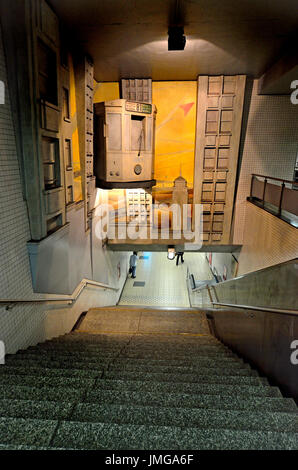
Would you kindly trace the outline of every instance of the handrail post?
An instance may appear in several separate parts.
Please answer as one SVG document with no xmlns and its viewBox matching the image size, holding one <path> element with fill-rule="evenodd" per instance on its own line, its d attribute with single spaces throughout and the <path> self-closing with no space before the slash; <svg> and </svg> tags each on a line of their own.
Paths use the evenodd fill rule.
<svg viewBox="0 0 298 470">
<path fill-rule="evenodd" d="M 211 304 L 215 303 L 213 301 L 213 300 L 209 285 L 207 285 L 207 290 Z"/>
<path fill-rule="evenodd" d="M 283 182 L 281 188 L 280 197 L 279 206 L 278 215 L 280 218 L 282 211 L 282 205 L 284 192 L 285 186 L 285 182 Z"/>
<path fill-rule="evenodd" d="M 252 174 L 251 181 L 250 194 L 250 198 L 252 198 L 253 190 L 253 185 L 255 176 L 256 175 Z"/>
<path fill-rule="evenodd" d="M 219 299 L 217 294 L 216 289 L 214 285 L 210 286 L 212 287 L 212 290 L 214 293 L 215 298 L 218 303 L 219 301 Z"/>
<path fill-rule="evenodd" d="M 264 183 L 264 187 L 263 192 L 262 203 L 264 209 L 265 201 L 265 197 L 267 182 L 267 178 L 265 178 Z"/>
</svg>

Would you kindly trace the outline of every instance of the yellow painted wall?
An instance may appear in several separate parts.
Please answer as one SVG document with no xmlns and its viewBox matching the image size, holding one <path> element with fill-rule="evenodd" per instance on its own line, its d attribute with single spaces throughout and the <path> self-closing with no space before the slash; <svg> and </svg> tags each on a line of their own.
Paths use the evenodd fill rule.
<svg viewBox="0 0 298 470">
<path fill-rule="evenodd" d="M 178 82 L 153 82 L 152 87 L 152 101 L 157 107 L 156 134 L 155 157 L 155 178 L 157 181 L 157 186 L 172 186 L 174 179 L 180 175 L 180 168 L 182 176 L 187 180 L 189 189 L 193 187 L 194 160 L 195 144 L 196 110 L 197 92 L 197 81 L 180 81 Z"/>
<path fill-rule="evenodd" d="M 72 146 L 73 163 L 74 183 L 74 201 L 77 202 L 83 199 L 81 166 L 79 147 L 79 140 L 77 118 L 76 95 L 76 91 L 74 70 L 73 63 L 71 55 L 69 55 L 69 61 L 70 83 L 70 102 L 71 122 L 73 123 Z"/>
<path fill-rule="evenodd" d="M 118 99 L 120 98 L 120 92 L 119 83 L 115 82 L 101 82 L 101 83 L 94 81 L 94 102 L 96 103 Z"/>
</svg>

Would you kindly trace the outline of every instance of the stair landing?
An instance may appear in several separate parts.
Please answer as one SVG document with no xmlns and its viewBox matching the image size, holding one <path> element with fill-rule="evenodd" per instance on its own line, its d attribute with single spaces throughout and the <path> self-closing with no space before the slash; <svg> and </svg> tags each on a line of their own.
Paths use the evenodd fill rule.
<svg viewBox="0 0 298 470">
<path fill-rule="evenodd" d="M 151 309 L 144 307 L 131 307 L 127 308 L 123 307 L 105 307 L 103 308 L 94 308 L 89 310 L 86 316 L 76 331 L 83 333 L 104 334 L 137 334 L 189 334 L 193 335 L 210 334 L 207 320 L 204 314 L 195 309 Z"/>
</svg>

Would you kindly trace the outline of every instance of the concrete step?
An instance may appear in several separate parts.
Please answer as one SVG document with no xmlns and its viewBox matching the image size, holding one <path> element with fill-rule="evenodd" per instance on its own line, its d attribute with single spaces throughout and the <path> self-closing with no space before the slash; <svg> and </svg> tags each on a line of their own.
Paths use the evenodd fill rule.
<svg viewBox="0 0 298 470">
<path fill-rule="evenodd" d="M 198 387 L 190 392 L 179 390 L 175 386 L 175 391 L 167 389 L 165 394 L 163 387 L 151 387 L 151 390 L 147 391 L 141 388 L 137 391 L 118 387 L 113 383 L 114 388 L 98 388 L 86 390 L 80 388 L 43 386 L 39 387 L 20 385 L 0 385 L 0 395 L 2 399 L 13 400 L 46 401 L 80 402 L 83 396 L 86 402 L 94 403 L 127 404 L 135 403 L 136 405 L 140 405 L 189 407 L 193 408 L 200 407 L 204 407 L 231 409 L 255 409 L 268 409 L 274 411 L 290 411 L 297 412 L 297 408 L 295 402 L 291 399 L 286 399 L 282 397 L 278 389 L 274 387 L 267 387 L 267 393 L 259 387 L 254 387 L 250 391 L 253 395 L 247 396 L 246 387 L 237 388 L 237 394 L 231 394 L 231 386 L 208 386 Z"/>
<path fill-rule="evenodd" d="M 54 338 L 43 343 L 39 343 L 39 345 L 44 345 L 45 347 L 49 344 L 84 344 L 85 346 L 92 345 L 104 344 L 109 345 L 115 345 L 119 347 L 129 342 L 132 338 L 132 334 L 122 335 L 115 335 L 93 334 L 95 335 L 87 334 L 77 333 L 72 335 L 70 334 L 62 337 Z"/>
<path fill-rule="evenodd" d="M 86 333 L 75 331 L 67 334 L 56 337 L 46 341 L 47 342 L 61 342 L 82 341 L 86 342 L 87 340 L 98 342 L 98 341 L 108 343 L 110 342 L 115 343 L 120 343 L 124 341 L 128 341 L 132 336 L 132 334 L 120 334 L 114 333 L 107 334 L 93 333 L 95 334 L 90 333 Z"/>
<path fill-rule="evenodd" d="M 228 360 L 217 359 L 217 358 L 202 357 L 192 362 L 189 360 L 174 360 L 170 361 L 162 360 L 132 359 L 133 358 L 114 357 L 86 358 L 80 360 L 76 358 L 72 361 L 68 358 L 64 356 L 59 356 L 55 358 L 41 357 L 37 357 L 24 360 L 17 357 L 12 360 L 6 361 L 5 367 L 27 368 L 28 367 L 36 368 L 59 369 L 76 369 L 101 370 L 110 366 L 118 370 L 125 370 L 131 368 L 132 371 L 137 370 L 147 370 L 162 367 L 168 367 L 173 370 L 180 367 L 198 370 L 202 368 L 208 368 L 222 370 L 245 370 L 250 371 L 252 370 L 249 365 L 237 360 L 232 359 Z"/>
<path fill-rule="evenodd" d="M 186 366 L 173 366 L 169 365 L 161 366 L 157 365 L 131 364 L 132 363 L 126 364 L 112 363 L 108 369 L 109 371 L 126 373 L 127 372 L 160 373 L 168 374 L 166 373 L 185 374 L 215 375 L 219 375 L 250 376 L 257 377 L 259 373 L 255 370 L 247 368 L 242 369 L 229 366 L 223 369 L 216 367 L 201 367 L 194 364 Z"/>
<path fill-rule="evenodd" d="M 171 352 L 180 351 L 184 351 L 188 354 L 188 351 L 193 352 L 199 351 L 203 349 L 209 350 L 222 351 L 231 351 L 221 343 L 217 344 L 208 344 L 210 343 L 202 344 L 198 343 L 190 344 L 186 342 L 184 343 L 164 343 L 136 344 L 131 342 L 125 346 L 126 349 L 130 349 L 136 351 L 163 351 L 167 350 Z"/>
<path fill-rule="evenodd" d="M 70 363 L 73 360 L 84 362 L 97 362 L 101 360 L 107 361 L 112 359 L 118 357 L 119 353 L 117 352 L 112 353 L 94 354 L 89 354 L 89 353 L 77 355 L 67 354 L 62 353 L 57 353 L 53 352 L 48 354 L 28 354 L 18 354 L 10 356 L 10 355 L 6 356 L 5 361 L 8 364 L 23 361 L 24 363 L 28 361 L 44 362 L 45 361 L 58 361 Z"/>
<path fill-rule="evenodd" d="M 164 426 L 122 425 L 95 423 L 61 422 L 53 440 L 53 446 L 82 449 L 104 449 L 125 450 L 194 450 L 255 449 L 271 450 L 296 449 L 298 434 L 264 431 L 238 431 L 222 429 L 199 429 L 192 427 L 186 429 Z"/>
<path fill-rule="evenodd" d="M 87 351 L 76 351 L 70 348 L 68 349 L 43 349 L 45 350 L 33 349 L 19 352 L 12 357 L 19 358 L 38 356 L 45 356 L 50 357 L 62 355 L 62 356 L 77 357 L 93 357 L 95 358 L 99 356 L 115 356 L 120 354 L 124 356 L 132 354 L 137 355 L 141 354 L 145 356 L 157 355 L 178 356 L 209 356 L 238 357 L 226 348 L 206 347 L 202 347 L 195 350 L 176 349 L 170 350 L 171 349 L 157 350 L 144 350 L 136 351 L 133 349 L 124 348 L 120 350 L 110 349 L 102 349 L 100 348 Z M 12 356 L 8 356 L 9 359 Z"/>
<path fill-rule="evenodd" d="M 171 426 L 184 428 L 193 427 L 201 429 L 223 429 L 246 430 L 281 432 L 298 432 L 298 414 L 290 413 L 277 413 L 266 411 L 251 412 L 237 410 L 197 409 L 171 407 L 160 407 L 125 405 L 114 405 L 108 404 L 100 405 L 80 403 L 76 405 L 71 417 L 71 421 L 84 422 L 96 422 L 122 424 L 142 425 Z"/>
<path fill-rule="evenodd" d="M 235 395 L 256 396 L 282 397 L 280 390 L 276 387 L 257 385 L 230 385 L 217 383 L 213 384 L 203 383 L 190 383 L 180 382 L 176 383 L 170 382 L 155 382 L 131 380 L 118 380 L 107 379 L 97 381 L 95 388 L 105 390 L 116 390 L 142 392 L 176 393 L 197 394 Z"/>
<path fill-rule="evenodd" d="M 142 348 L 142 343 L 135 343 L 132 341 L 126 341 L 120 344 L 99 342 L 91 343 L 81 341 L 61 342 L 53 342 L 43 343 L 21 351 L 57 349 L 76 350 L 98 350 L 102 349 L 107 350 L 115 349 L 118 350 L 124 348 L 132 348 L 136 350 L 169 349 L 173 350 L 190 349 L 197 350 L 203 348 L 209 349 L 228 350 L 228 348 L 219 342 L 203 342 L 197 341 L 193 343 L 185 342 L 178 342 L 174 341 L 150 343 L 144 343 Z"/>
<path fill-rule="evenodd" d="M 217 367 L 221 369 L 230 368 L 245 369 L 251 369 L 249 364 L 245 363 L 239 358 L 229 358 L 214 360 L 214 358 L 204 357 L 197 359 L 192 360 L 191 358 L 173 359 L 149 359 L 131 358 L 127 358 L 120 356 L 111 363 L 115 366 L 122 367 L 126 365 L 128 366 L 141 367 L 156 367 L 167 366 L 175 368 L 180 366 L 187 367 Z"/>
<path fill-rule="evenodd" d="M 40 348 L 34 347 L 19 351 L 16 355 L 19 356 L 27 355 L 51 355 L 55 354 L 72 355 L 88 355 L 86 354 L 95 355 L 101 355 L 105 354 L 110 355 L 118 354 L 126 347 L 116 348 L 111 348 L 94 346 L 87 348 L 67 346 L 62 345 L 55 347 L 53 346 L 45 348 Z"/>
<path fill-rule="evenodd" d="M 45 346 L 51 344 L 71 344 L 80 343 L 86 346 L 94 344 L 94 345 L 103 344 L 110 344 L 121 345 L 130 342 L 133 344 L 181 344 L 213 344 L 217 345 L 223 344 L 214 337 L 210 335 L 196 335 L 170 334 L 172 335 L 158 334 L 154 335 L 150 334 L 131 334 L 123 335 L 103 334 L 73 333 L 71 334 L 49 340 L 43 343 L 39 343 L 39 346 L 43 345 Z"/>
<path fill-rule="evenodd" d="M 136 356 L 131 354 L 127 355 L 122 354 L 121 356 L 116 354 L 112 355 L 90 355 L 72 356 L 59 354 L 47 355 L 30 354 L 26 355 L 7 356 L 5 360 L 7 365 L 11 365 L 17 363 L 30 363 L 37 362 L 35 363 L 45 364 L 48 362 L 57 362 L 70 364 L 73 359 L 75 362 L 88 363 L 92 362 L 96 364 L 103 362 L 104 363 L 110 362 L 113 360 L 125 360 L 128 362 L 139 360 L 143 360 L 148 363 L 151 361 L 156 361 L 160 360 L 169 363 L 169 361 L 184 362 L 201 364 L 206 363 L 207 365 L 214 364 L 220 364 L 220 368 L 225 366 L 223 365 L 239 363 L 237 364 L 243 364 L 243 361 L 235 356 L 224 356 L 221 354 L 216 354 L 212 355 L 208 354 L 204 355 L 178 356 L 170 356 L 168 359 L 166 355 L 156 356 Z"/>
<path fill-rule="evenodd" d="M 171 357 L 177 357 L 208 356 L 218 356 L 220 355 L 224 357 L 238 357 L 229 350 L 224 348 L 210 347 L 204 347 L 195 349 L 179 348 L 163 348 L 156 349 L 152 348 L 148 349 L 135 349 L 130 347 L 122 349 L 121 355 L 125 356 L 130 355 L 144 357 L 160 356 Z"/>
<path fill-rule="evenodd" d="M 0 417 L 45 420 L 67 420 L 85 422 L 93 422 L 140 425 L 172 426 L 185 428 L 190 426 L 202 429 L 215 429 L 256 430 L 284 432 L 295 432 L 298 428 L 298 413 L 292 413 L 265 411 L 256 411 L 226 410 L 194 408 L 161 407 L 126 405 L 83 403 L 74 404 L 66 402 L 48 402 L 17 400 L 0 400 Z"/>
<path fill-rule="evenodd" d="M 14 400 L 45 401 L 53 401 L 57 402 L 61 401 L 66 402 L 78 402 L 83 401 L 83 397 L 87 392 L 82 388 L 74 388 L 62 386 L 53 387 L 51 386 L 43 386 L 37 387 L 29 385 L 5 385 L 0 383 L 0 395 L 2 399 Z"/>
<path fill-rule="evenodd" d="M 99 404 L 114 404 L 129 405 L 133 404 L 143 406 L 163 406 L 167 407 L 217 409 L 226 410 L 240 410 L 255 411 L 260 410 L 282 412 L 290 412 L 297 413 L 297 407 L 293 399 L 280 397 L 249 396 L 243 395 L 226 395 L 224 391 L 219 395 L 213 394 L 209 395 L 205 394 L 187 394 L 182 392 L 178 393 L 171 392 L 167 393 L 159 392 L 146 392 L 143 390 L 136 392 L 129 390 L 103 390 L 98 388 L 95 390 L 89 390 L 86 395 L 85 400 L 87 402 Z"/>
<path fill-rule="evenodd" d="M 220 345 L 224 344 L 212 335 L 199 335 L 177 334 L 166 335 L 164 334 L 158 335 L 150 334 L 136 334 L 132 335 L 131 339 L 128 343 L 139 346 L 143 345 L 146 347 L 153 344 L 157 346 L 166 344 L 171 345 L 180 345 L 184 344 L 189 345 L 207 344 L 212 345 Z"/>
<path fill-rule="evenodd" d="M 107 367 L 113 361 L 113 357 L 109 359 L 101 360 L 97 362 L 87 362 L 83 361 L 77 362 L 72 362 L 65 360 L 59 360 L 43 359 L 45 360 L 40 359 L 24 361 L 25 360 L 17 360 L 6 363 L 6 367 L 19 368 L 37 368 L 44 369 L 42 368 L 51 369 L 62 369 L 69 370 L 73 369 L 80 370 L 102 370 Z"/>
<path fill-rule="evenodd" d="M 172 360 L 179 360 L 188 359 L 193 361 L 198 360 L 201 358 L 214 358 L 220 360 L 240 360 L 237 356 L 231 353 L 218 352 L 202 351 L 195 353 L 182 353 L 177 352 L 169 353 L 168 351 L 158 352 L 153 351 L 149 352 L 142 351 L 138 352 L 132 351 L 122 351 L 121 357 L 125 358 L 138 359 L 144 359 L 151 360 L 149 359 Z"/>
<path fill-rule="evenodd" d="M 59 369 L 59 364 L 48 362 L 46 365 L 33 363 L 34 364 L 20 363 L 14 363 L 0 367 L 0 377 L 3 375 L 33 375 L 54 376 L 77 377 L 82 377 L 91 378 L 101 376 L 104 370 L 115 373 L 139 373 L 178 374 L 182 377 L 187 375 L 214 376 L 234 376 L 259 377 L 257 371 L 247 368 L 242 369 L 233 367 L 226 367 L 224 370 L 217 367 L 207 367 L 191 366 L 180 367 L 155 366 L 157 367 L 141 365 L 141 366 L 130 364 L 117 365 L 102 364 L 96 365 L 93 363 L 86 365 L 79 363 L 72 363 L 70 367 L 65 366 Z"/>
<path fill-rule="evenodd" d="M 77 449 L 138 450 L 225 450 L 293 450 L 297 449 L 298 435 L 289 432 L 255 431 L 247 431 L 224 429 L 201 429 L 194 427 L 186 428 L 163 426 L 124 425 L 101 423 L 85 423 L 75 422 L 12 418 L 0 418 L 0 446 L 5 447 L 11 445 L 15 448 L 22 445 L 33 448 L 58 448 Z"/>
<path fill-rule="evenodd" d="M 199 371 L 191 374 L 169 373 L 153 373 L 155 372 L 148 373 L 135 371 L 131 372 L 126 371 L 124 372 L 109 370 L 104 373 L 103 380 L 112 380 L 110 379 L 133 381 L 165 382 L 182 383 L 207 383 L 211 384 L 214 383 L 232 385 L 253 385 L 255 386 L 268 385 L 267 379 L 265 378 L 246 376 L 210 375 L 201 375 Z"/>
<path fill-rule="evenodd" d="M 32 446 L 22 445 L 4 444 L 0 444 L 0 451 L 5 451 L 3 450 L 10 451 L 49 451 L 49 450 L 53 451 L 70 450 L 68 449 L 62 448 L 44 447 Z"/>
<path fill-rule="evenodd" d="M 111 358 L 108 360 L 103 360 L 96 362 L 87 362 L 83 361 L 77 362 L 46 360 L 14 361 L 6 364 L 2 369 L 4 375 L 6 370 L 11 369 L 40 369 L 42 374 L 42 369 L 56 369 L 73 371 L 86 371 L 86 376 L 88 371 L 95 371 L 96 376 L 104 370 L 108 370 L 111 372 L 128 373 L 154 372 L 166 373 L 164 370 L 159 371 L 159 367 L 166 367 L 162 361 L 162 366 L 157 365 L 155 370 L 155 364 L 149 362 L 146 370 L 146 363 L 137 361 L 132 361 L 114 360 Z M 176 372 L 180 375 L 179 367 L 184 367 L 184 373 L 197 374 L 202 370 L 210 369 L 210 375 L 216 375 L 215 370 L 219 371 L 219 376 L 236 375 L 257 377 L 258 375 L 253 373 L 252 369 L 247 365 L 242 363 L 202 360 L 192 365 L 188 363 L 176 363 L 171 367 L 169 365 L 169 373 Z M 221 373 L 222 369 L 226 372 Z M 70 371 L 70 376 L 73 374 Z M 0 376 L 1 379 L 1 371 Z"/>
<path fill-rule="evenodd" d="M 19 385 L 37 387 L 60 387 L 85 388 L 89 388 L 93 387 L 95 383 L 95 379 L 91 378 L 69 377 L 56 377 L 44 376 L 43 377 L 41 373 L 39 376 L 19 375 L 4 375 L 0 376 L 0 385 L 12 386 Z"/>
<path fill-rule="evenodd" d="M 30 446 L 49 447 L 53 436 L 59 422 L 55 420 L 36 420 L 16 418 L 8 418 L 2 417 L 0 420 L 0 444 L 26 445 Z"/>
<path fill-rule="evenodd" d="M 6 379 L 1 379 L 2 376 L 17 375 L 23 375 L 49 377 L 59 377 L 82 378 L 82 379 L 89 378 L 93 379 L 100 377 L 103 373 L 103 368 L 93 369 L 85 369 L 63 368 L 61 369 L 57 368 L 29 367 L 21 365 L 17 367 L 4 366 L 0 368 L 0 382 Z"/>
<path fill-rule="evenodd" d="M 68 420 L 72 415 L 74 407 L 74 403 L 61 401 L 59 402 L 24 400 L 16 400 L 0 399 L 0 417 L 29 419 L 50 420 Z"/>
<path fill-rule="evenodd" d="M 269 384 L 266 378 L 247 376 L 219 375 L 183 374 L 148 373 L 138 372 L 105 371 L 102 379 L 102 369 L 97 369 L 95 375 L 91 369 L 91 374 L 87 375 L 86 371 L 80 371 L 76 370 L 73 374 L 71 369 L 35 369 L 32 375 L 29 375 L 32 368 L 24 368 L 22 371 L 19 367 L 14 375 L 13 370 L 4 366 L 2 374 L 0 372 L 0 384 L 11 385 L 52 386 L 87 387 L 92 387 L 95 383 L 96 377 L 99 380 L 98 385 L 102 382 L 111 380 L 144 382 L 144 387 L 148 382 L 154 383 L 191 384 L 216 384 L 239 385 L 265 386 Z"/>
<path fill-rule="evenodd" d="M 138 309 L 132 309 L 129 307 L 125 309 L 110 309 L 104 310 L 90 309 L 87 315 L 83 320 L 79 327 L 78 332 L 86 332 L 91 333 L 98 332 L 110 332 L 114 333 L 129 332 L 134 335 L 137 332 L 145 334 L 158 335 L 162 336 L 163 334 L 168 335 L 190 334 L 192 335 L 209 334 L 208 324 L 205 315 L 196 311 L 181 311 Z"/>
</svg>

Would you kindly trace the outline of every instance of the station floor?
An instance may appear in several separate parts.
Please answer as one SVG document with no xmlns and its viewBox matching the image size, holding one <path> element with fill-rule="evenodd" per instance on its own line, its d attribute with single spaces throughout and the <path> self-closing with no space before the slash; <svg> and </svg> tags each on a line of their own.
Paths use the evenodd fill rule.
<svg viewBox="0 0 298 470">
<path fill-rule="evenodd" d="M 120 305 L 136 305 L 162 307 L 190 307 L 187 284 L 186 280 L 187 276 L 187 268 L 194 275 L 196 280 L 203 280 L 212 279 L 210 269 L 204 253 L 185 253 L 184 258 L 185 262 L 176 267 L 176 259 L 171 261 L 167 259 L 167 253 L 146 252 L 138 253 L 139 258 L 137 266 L 136 279 L 128 278 L 125 285 L 119 304 Z"/>
</svg>

